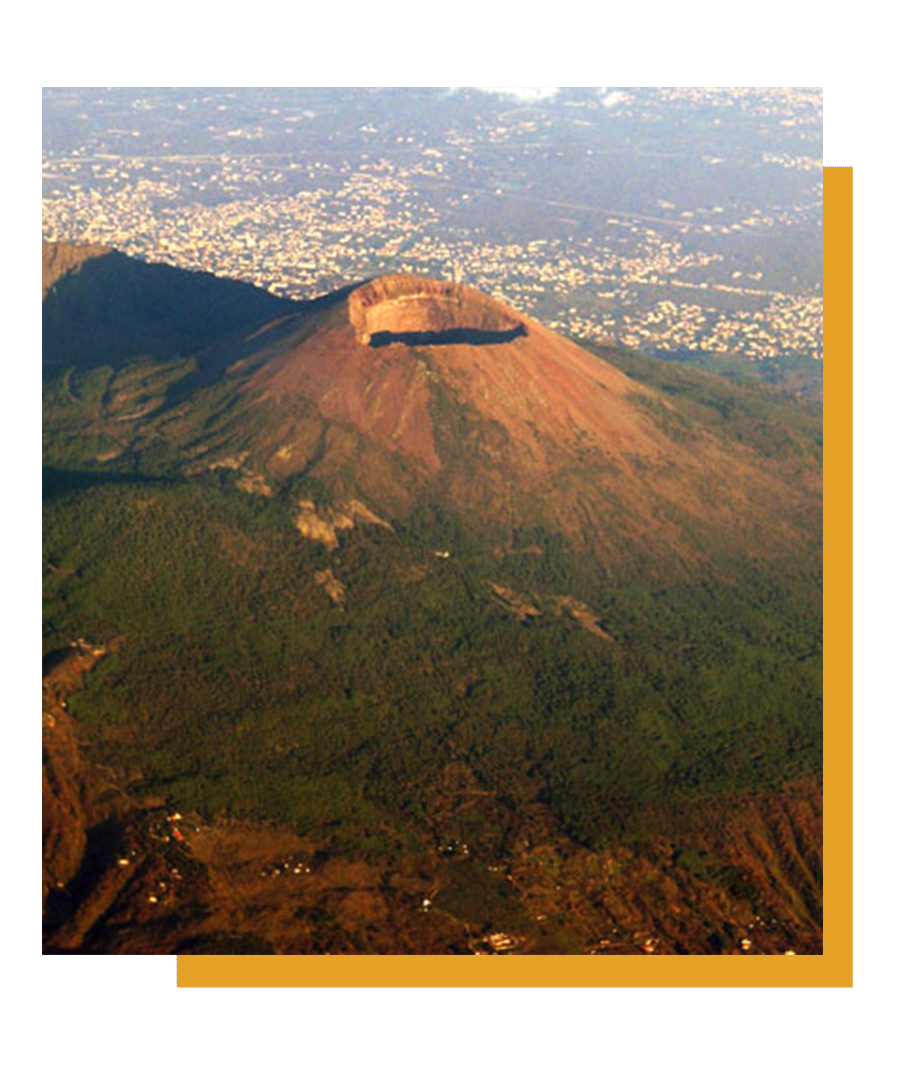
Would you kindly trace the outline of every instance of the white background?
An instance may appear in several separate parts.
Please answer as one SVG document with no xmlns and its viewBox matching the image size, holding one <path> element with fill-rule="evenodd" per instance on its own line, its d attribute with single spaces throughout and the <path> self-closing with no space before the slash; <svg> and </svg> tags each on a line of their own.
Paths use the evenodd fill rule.
<svg viewBox="0 0 905 1081">
<path fill-rule="evenodd" d="M 901 236 L 897 36 L 862 7 L 846 9 L 844 26 L 831 23 L 825 5 L 685 3 L 620 10 L 613 5 L 558 3 L 319 4 L 316 9 L 295 4 L 43 4 L 35 15 L 6 16 L 2 151 L 4 352 L 0 360 L 3 592 L 3 876 L 1 933 L 5 936 L 7 1041 L 3 1053 L 15 1077 L 151 1078 L 280 1076 L 429 1078 L 548 1077 L 790 1078 L 825 1073 L 874 1078 L 901 1067 L 893 999 L 899 952 L 900 847 L 897 833 L 902 707 L 894 680 L 902 663 L 901 336 Z M 41 85 L 521 85 L 640 85 L 824 85 L 826 164 L 856 166 L 856 762 L 856 989 L 852 990 L 408 990 L 176 991 L 173 958 L 41 958 L 38 900 L 37 594 L 40 544 L 39 405 L 40 333 L 37 303 L 37 203 Z"/>
</svg>

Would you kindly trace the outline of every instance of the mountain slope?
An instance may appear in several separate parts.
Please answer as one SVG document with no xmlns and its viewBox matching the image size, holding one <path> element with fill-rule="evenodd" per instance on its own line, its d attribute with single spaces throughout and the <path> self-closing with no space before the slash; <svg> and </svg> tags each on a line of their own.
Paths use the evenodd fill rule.
<svg viewBox="0 0 905 1081">
<path fill-rule="evenodd" d="M 43 242 L 42 247 L 42 302 L 47 299 L 48 294 L 60 280 L 71 274 L 77 273 L 86 262 L 112 254 L 113 249 L 98 245 L 74 245 L 66 243 L 51 243 Z"/>
<path fill-rule="evenodd" d="M 530 952 L 591 950 L 618 925 L 620 949 L 638 950 L 652 934 L 673 952 L 732 952 L 750 924 L 763 928 L 763 949 L 812 948 L 819 937 L 821 714 L 820 420 L 817 411 L 706 375 L 613 350 L 587 351 L 507 307 L 457 284 L 390 275 L 302 305 L 262 296 L 214 279 L 201 283 L 212 312 L 230 309 L 230 321 L 197 317 L 194 276 L 170 270 L 166 312 L 134 299 L 159 280 L 156 268 L 128 261 L 129 291 L 87 273 L 99 255 L 65 276 L 47 296 L 63 342 L 69 320 L 85 328 L 83 357 L 45 364 L 44 646 L 49 666 L 47 751 L 48 941 L 57 949 L 167 949 L 249 939 L 243 905 L 263 913 L 253 933 L 255 948 L 485 950 L 487 934 L 508 931 Z M 579 906 L 566 912 L 555 899 L 553 866 L 567 874 Z M 92 314 L 105 309 L 116 327 L 90 352 Z M 299 892 L 295 870 L 322 860 L 331 870 Z M 446 923 L 426 923 L 421 897 L 434 897 Z M 65 775 L 75 732 L 82 750 L 75 780 Z M 176 839 L 167 816 L 179 813 L 196 825 Z M 147 894 L 159 877 L 171 892 L 148 907 Z M 68 280 L 72 306 L 56 304 Z"/>
<path fill-rule="evenodd" d="M 474 527 L 511 546 L 514 530 L 538 528 L 560 535 L 612 563 L 659 562 L 687 568 L 728 549 L 774 557 L 808 544 L 819 522 L 819 458 L 797 456 L 791 468 L 705 424 L 665 394 L 505 306 L 461 286 L 396 274 L 304 305 L 289 305 L 230 284 L 184 274 L 173 292 L 190 314 L 157 316 L 159 272 L 170 269 L 133 264 L 129 276 L 117 271 L 117 290 L 86 280 L 86 267 L 76 277 L 105 299 L 82 304 L 74 321 L 54 294 L 53 317 L 66 326 L 66 352 L 49 334 L 44 365 L 89 352 L 116 371 L 128 356 L 182 357 L 184 365 L 105 378 L 87 409 L 71 409 L 72 429 L 102 444 L 105 462 L 154 447 L 191 471 L 232 463 L 261 487 L 305 477 L 347 498 L 360 497 L 384 516 L 404 516 L 425 503 L 452 508 Z M 97 327 L 99 304 L 117 306 L 133 338 L 116 356 L 115 342 L 71 327 Z M 119 289 L 124 279 L 134 279 L 125 300 Z"/>
<path fill-rule="evenodd" d="M 218 338 L 258 324 L 293 309 L 291 303 L 250 286 L 201 273 L 190 273 L 162 264 L 144 264 L 104 247 L 48 243 L 42 245 L 42 312 L 43 364 L 44 370 L 110 364 L 117 366 L 141 356 L 165 360 L 176 354 L 185 355 Z"/>
</svg>

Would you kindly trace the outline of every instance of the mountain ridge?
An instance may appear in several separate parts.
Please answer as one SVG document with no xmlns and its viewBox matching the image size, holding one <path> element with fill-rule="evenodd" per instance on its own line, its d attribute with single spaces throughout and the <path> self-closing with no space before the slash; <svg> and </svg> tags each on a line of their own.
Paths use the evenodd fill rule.
<svg viewBox="0 0 905 1081">
<path fill-rule="evenodd" d="M 155 316 L 144 332 L 127 304 L 128 320 L 147 338 L 122 349 L 128 355 L 187 360 L 188 367 L 127 430 L 134 408 L 116 413 L 114 393 L 89 427 L 115 444 L 166 444 L 189 471 L 241 460 L 240 471 L 270 487 L 303 477 L 335 487 L 339 497 L 359 496 L 382 513 L 404 517 L 425 500 L 450 505 L 476 525 L 480 520 L 502 537 L 507 529 L 543 527 L 614 560 L 628 555 L 633 542 L 687 565 L 697 563 L 701 538 L 721 533 L 750 554 L 771 555 L 799 544 L 803 536 L 793 521 L 819 512 L 819 466 L 792 477 L 777 463 L 720 437 L 678 411 L 670 397 L 520 313 L 465 286 L 402 274 L 384 276 L 308 302 L 281 301 L 259 291 L 241 293 L 242 303 L 225 326 L 206 314 L 200 343 L 194 324 L 178 332 L 183 341 L 162 347 Z M 207 306 L 221 312 L 245 286 L 203 278 L 205 294 L 222 291 L 226 297 Z M 129 268 L 137 279 L 160 272 L 140 263 Z M 177 298 L 197 283 L 191 274 L 170 294 Z M 203 426 L 193 429 L 189 417 L 210 408 Z M 772 503 L 780 512 L 764 519 L 757 509 Z M 91 286 L 82 267 L 79 286 Z M 131 389 L 122 401 L 135 402 Z"/>
</svg>

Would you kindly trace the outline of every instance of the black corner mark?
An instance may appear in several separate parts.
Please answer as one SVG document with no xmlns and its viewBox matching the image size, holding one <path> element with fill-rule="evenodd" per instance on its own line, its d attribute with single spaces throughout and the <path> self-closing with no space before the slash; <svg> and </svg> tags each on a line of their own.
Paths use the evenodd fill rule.
<svg viewBox="0 0 905 1081">
<path fill-rule="evenodd" d="M 852 167 L 852 121 L 854 94 L 823 94 L 823 164 L 829 166 L 838 165 Z"/>
<path fill-rule="evenodd" d="M 176 987 L 176 960 L 175 956 L 131 957 L 108 958 L 86 953 L 54 953 L 52 987 Z"/>
</svg>

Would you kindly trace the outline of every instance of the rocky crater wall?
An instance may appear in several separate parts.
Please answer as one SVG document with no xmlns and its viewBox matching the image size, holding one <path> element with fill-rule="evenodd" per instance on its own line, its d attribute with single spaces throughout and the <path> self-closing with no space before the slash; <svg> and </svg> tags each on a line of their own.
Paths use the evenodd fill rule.
<svg viewBox="0 0 905 1081">
<path fill-rule="evenodd" d="M 398 341 L 408 344 L 447 344 L 460 343 L 483 344 L 512 340 L 527 333 L 525 326 L 515 314 L 499 303 L 461 285 L 404 275 L 394 275 L 373 280 L 349 295 L 349 317 L 359 342 L 376 347 Z"/>
</svg>

